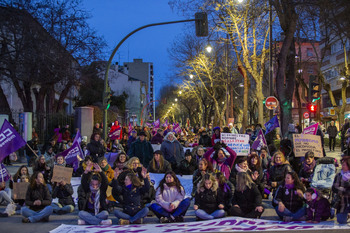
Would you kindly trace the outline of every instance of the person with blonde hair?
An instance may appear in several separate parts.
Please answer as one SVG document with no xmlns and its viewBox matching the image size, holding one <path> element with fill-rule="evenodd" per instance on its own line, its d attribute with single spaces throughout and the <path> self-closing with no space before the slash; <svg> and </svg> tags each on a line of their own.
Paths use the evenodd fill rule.
<svg viewBox="0 0 350 233">
<path fill-rule="evenodd" d="M 238 172 L 236 180 L 236 189 L 234 193 L 232 206 L 229 211 L 230 216 L 236 216 L 250 218 L 260 218 L 264 210 L 262 203 L 262 197 L 260 192 L 257 186 L 253 181 L 250 175 L 246 172 Z"/>
<path fill-rule="evenodd" d="M 196 217 L 201 220 L 208 220 L 216 218 L 220 218 L 224 217 L 225 213 L 224 208 L 224 201 L 223 194 L 218 187 L 218 183 L 216 179 L 213 175 L 209 174 L 205 174 L 202 180 L 197 187 L 197 191 L 195 195 L 195 199 L 194 208 Z"/>
<path fill-rule="evenodd" d="M 285 175 L 293 170 L 289 163 L 286 159 L 285 156 L 282 151 L 277 151 L 273 156 L 272 160 L 271 161 L 271 165 L 272 165 L 269 170 L 269 178 L 268 183 L 272 188 L 276 188 L 284 181 Z"/>
</svg>

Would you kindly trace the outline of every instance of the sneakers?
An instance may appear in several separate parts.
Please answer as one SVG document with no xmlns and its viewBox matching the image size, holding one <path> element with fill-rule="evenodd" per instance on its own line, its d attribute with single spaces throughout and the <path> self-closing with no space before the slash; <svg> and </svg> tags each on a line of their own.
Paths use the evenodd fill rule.
<svg viewBox="0 0 350 233">
<path fill-rule="evenodd" d="M 130 223 L 130 221 L 125 219 L 119 219 L 119 225 L 129 225 Z"/>
<path fill-rule="evenodd" d="M 100 225 L 112 225 L 112 220 L 110 219 L 106 219 L 108 220 L 102 220 L 100 223 Z"/>
<path fill-rule="evenodd" d="M 85 225 L 86 223 L 84 220 L 80 219 L 78 219 L 78 225 Z"/>
<path fill-rule="evenodd" d="M 30 223 L 30 222 L 29 218 L 24 217 L 22 220 L 22 223 Z"/>
<path fill-rule="evenodd" d="M 166 217 L 162 217 L 159 219 L 160 223 L 169 223 L 168 219 Z"/>
</svg>

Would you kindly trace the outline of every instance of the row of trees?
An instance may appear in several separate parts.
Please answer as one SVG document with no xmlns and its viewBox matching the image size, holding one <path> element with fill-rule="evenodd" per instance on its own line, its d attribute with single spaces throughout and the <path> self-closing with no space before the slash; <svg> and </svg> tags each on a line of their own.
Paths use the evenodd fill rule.
<svg viewBox="0 0 350 233">
<path fill-rule="evenodd" d="M 277 52 L 275 49 L 275 66 L 274 91 L 280 103 L 280 117 L 282 132 L 286 133 L 292 120 L 292 100 L 295 93 L 296 83 L 307 89 L 307 85 L 300 79 L 296 80 L 296 65 L 295 58 L 297 53 L 295 47 L 298 36 L 313 41 L 319 42 L 321 38 L 329 41 L 321 52 L 314 46 L 319 67 L 321 67 L 322 59 L 329 50 L 329 46 L 335 41 L 331 37 L 343 38 L 344 44 L 345 65 L 343 73 L 346 79 L 343 83 L 342 94 L 343 103 L 346 103 L 346 91 L 349 79 L 346 45 L 349 30 L 347 17 L 350 6 L 346 0 L 333 1 L 319 0 L 246 0 L 240 3 L 236 0 L 218 0 L 214 1 L 194 0 L 189 1 L 179 0 L 173 0 L 169 3 L 177 10 L 186 15 L 191 15 L 200 9 L 206 11 L 210 16 L 211 33 L 209 41 L 216 41 L 215 55 L 204 54 L 204 46 L 208 41 L 185 35 L 183 39 L 177 42 L 170 53 L 178 70 L 177 77 L 183 79 L 183 84 L 179 85 L 176 92 L 182 89 L 184 93 L 181 97 L 182 103 L 191 103 L 191 108 L 205 118 L 209 109 L 215 118 L 213 123 L 222 124 L 227 106 L 231 109 L 242 109 L 234 115 L 242 115 L 242 127 L 248 126 L 248 111 L 252 116 L 256 116 L 256 123 L 262 123 L 266 120 L 264 112 L 263 101 L 267 94 L 268 87 L 266 65 L 268 61 L 269 23 L 269 2 L 272 6 L 274 37 L 280 40 L 281 46 Z M 346 105 L 338 107 L 331 89 L 319 68 L 318 78 L 327 92 L 342 122 Z M 226 101 L 225 92 L 227 84 L 229 87 L 230 101 Z M 239 83 L 243 83 L 244 89 L 243 94 L 239 89 Z M 322 27 L 327 34 L 320 35 Z M 201 124 L 206 123 L 205 119 L 199 119 Z M 198 105 L 194 106 L 194 99 Z M 235 101 L 235 96 L 240 101 Z M 238 105 L 243 102 L 243 106 Z"/>
</svg>

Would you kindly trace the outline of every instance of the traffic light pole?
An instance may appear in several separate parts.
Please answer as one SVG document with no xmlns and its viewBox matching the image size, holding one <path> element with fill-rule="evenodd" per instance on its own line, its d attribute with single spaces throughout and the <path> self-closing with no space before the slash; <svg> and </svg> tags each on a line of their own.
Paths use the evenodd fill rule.
<svg viewBox="0 0 350 233">
<path fill-rule="evenodd" d="M 105 101 L 105 97 L 108 93 L 109 88 L 110 89 L 108 82 L 108 77 L 109 71 L 112 61 L 113 58 L 117 51 L 126 39 L 128 39 L 130 36 L 139 31 L 146 28 L 155 26 L 171 24 L 189 22 L 194 21 L 198 21 L 198 19 L 191 19 L 187 20 L 172 21 L 157 23 L 145 25 L 136 29 L 123 38 L 117 45 L 113 51 L 108 61 L 104 79 L 104 89 L 103 98 Z M 107 106 L 104 101 L 103 102 L 104 113 L 103 122 L 103 137 L 106 141 L 107 137 L 107 128 L 108 130 L 107 123 L 107 110 L 108 112 Z"/>
</svg>

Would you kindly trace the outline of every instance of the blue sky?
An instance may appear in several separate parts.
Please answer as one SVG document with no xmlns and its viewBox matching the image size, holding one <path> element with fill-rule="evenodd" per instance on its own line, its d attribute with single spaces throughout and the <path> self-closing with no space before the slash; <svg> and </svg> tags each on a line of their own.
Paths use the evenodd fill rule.
<svg viewBox="0 0 350 233">
<path fill-rule="evenodd" d="M 84 8 L 92 14 L 92 18 L 88 21 L 91 27 L 97 30 L 98 34 L 104 37 L 108 45 L 108 59 L 112 51 L 122 38 L 135 29 L 144 25 L 148 24 L 168 21 L 183 20 L 185 18 L 172 11 L 167 0 L 84 0 Z M 131 61 L 135 58 L 142 58 L 144 62 L 153 62 L 154 66 L 155 84 L 156 96 L 160 93 L 156 90 L 170 81 L 166 78 L 171 75 L 171 62 L 167 50 L 171 45 L 175 38 L 182 35 L 183 28 L 190 25 L 194 26 L 194 22 L 183 23 L 159 26 L 147 28 L 138 32 L 125 41 L 114 57 L 114 61 L 123 64 L 123 62 Z"/>
</svg>

